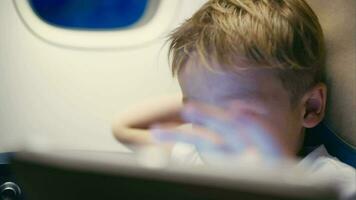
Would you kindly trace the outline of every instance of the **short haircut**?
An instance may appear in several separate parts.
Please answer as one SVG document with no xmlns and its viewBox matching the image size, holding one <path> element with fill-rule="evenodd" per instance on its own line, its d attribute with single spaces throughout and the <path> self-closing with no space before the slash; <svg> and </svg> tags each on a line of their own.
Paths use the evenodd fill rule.
<svg viewBox="0 0 356 200">
<path fill-rule="evenodd" d="M 325 50 L 323 33 L 318 19 L 316 15 L 304 0 L 211 0 L 206 3 L 192 16 L 170 34 L 169 57 L 171 61 L 173 75 L 177 75 L 179 71 L 193 54 L 198 55 L 202 64 L 210 69 L 215 70 L 210 64 L 215 62 L 222 66 L 224 71 L 237 71 L 244 67 L 236 65 L 236 58 L 242 58 L 257 67 L 265 67 L 275 69 L 276 73 L 289 93 L 292 102 L 297 102 L 305 92 L 317 83 L 322 81 L 322 77 L 325 60 Z"/>
</svg>

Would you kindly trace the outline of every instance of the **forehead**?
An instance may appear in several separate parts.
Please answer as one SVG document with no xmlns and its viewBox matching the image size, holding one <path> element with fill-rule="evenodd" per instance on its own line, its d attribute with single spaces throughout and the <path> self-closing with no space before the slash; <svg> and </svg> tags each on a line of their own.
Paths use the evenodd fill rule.
<svg viewBox="0 0 356 200">
<path fill-rule="evenodd" d="M 210 103 L 218 103 L 222 101 L 236 99 L 249 101 L 254 100 L 267 100 L 273 97 L 284 97 L 288 96 L 280 81 L 275 74 L 273 70 L 264 68 L 260 68 L 252 66 L 243 68 L 237 72 L 231 72 L 214 70 L 210 70 L 193 59 L 190 59 L 178 74 L 178 79 L 185 99 L 194 100 Z M 212 68 L 220 68 L 220 66 L 212 66 Z"/>
</svg>

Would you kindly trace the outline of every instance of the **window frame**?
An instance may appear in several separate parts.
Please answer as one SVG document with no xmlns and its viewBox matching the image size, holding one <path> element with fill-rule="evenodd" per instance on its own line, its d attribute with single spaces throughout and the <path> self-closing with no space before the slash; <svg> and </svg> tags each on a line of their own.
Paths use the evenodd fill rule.
<svg viewBox="0 0 356 200">
<path fill-rule="evenodd" d="M 131 27 L 108 30 L 93 30 L 73 29 L 69 29 L 52 25 L 42 20 L 35 12 L 32 8 L 28 0 L 14 0 L 14 5 L 20 18 L 29 30 L 38 37 L 48 42 L 56 45 L 75 48 L 94 49 L 119 49 L 140 46 L 154 41 L 163 36 L 170 29 L 173 22 L 177 17 L 177 12 L 181 6 L 181 0 L 151 0 L 148 3 L 147 10 L 142 19 L 138 23 Z"/>
</svg>

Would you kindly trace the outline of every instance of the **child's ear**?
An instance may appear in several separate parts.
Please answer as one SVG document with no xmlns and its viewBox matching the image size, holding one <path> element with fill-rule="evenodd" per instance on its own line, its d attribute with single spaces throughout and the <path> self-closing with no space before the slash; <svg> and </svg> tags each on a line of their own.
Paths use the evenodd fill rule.
<svg viewBox="0 0 356 200">
<path fill-rule="evenodd" d="M 320 123 L 323 119 L 325 114 L 327 91 L 326 85 L 322 83 L 319 83 L 308 91 L 303 97 L 302 100 L 302 118 L 303 126 L 306 128 L 311 128 L 315 126 Z"/>
</svg>

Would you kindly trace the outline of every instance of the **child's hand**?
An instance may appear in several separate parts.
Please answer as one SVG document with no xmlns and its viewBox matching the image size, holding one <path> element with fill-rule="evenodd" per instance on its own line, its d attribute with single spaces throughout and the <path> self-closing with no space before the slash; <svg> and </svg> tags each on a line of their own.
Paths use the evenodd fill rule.
<svg viewBox="0 0 356 200">
<path fill-rule="evenodd" d="M 198 150 L 201 154 L 205 154 L 237 156 L 245 154 L 247 152 L 253 152 L 263 158 L 283 158 L 287 153 L 281 141 L 273 133 L 263 121 L 259 119 L 259 116 L 252 113 L 242 115 L 234 112 L 213 106 L 194 103 L 184 107 L 181 114 L 183 119 L 188 123 L 192 123 L 194 127 L 190 130 L 181 130 L 173 127 L 175 125 L 160 125 L 154 126 L 151 130 L 153 136 L 158 143 L 185 142 L 195 145 Z"/>
</svg>

